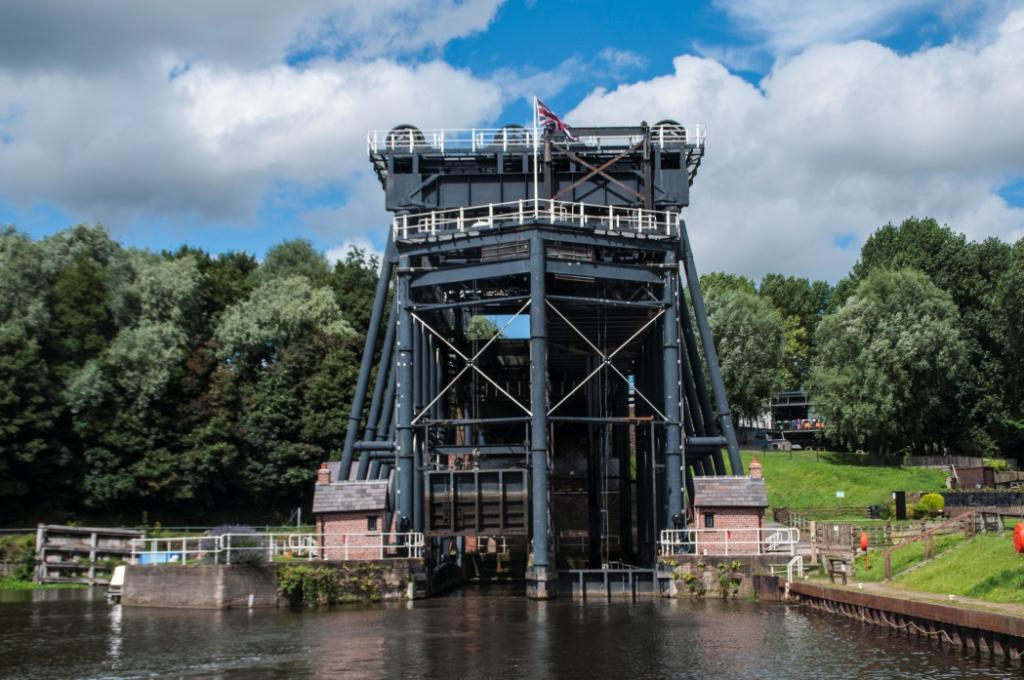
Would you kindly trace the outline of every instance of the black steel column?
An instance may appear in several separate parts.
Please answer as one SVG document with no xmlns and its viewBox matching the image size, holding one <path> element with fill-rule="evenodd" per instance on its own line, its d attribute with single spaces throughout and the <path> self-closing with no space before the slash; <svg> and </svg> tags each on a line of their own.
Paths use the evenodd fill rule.
<svg viewBox="0 0 1024 680">
<path fill-rule="evenodd" d="M 398 438 L 397 457 L 397 500 L 396 505 L 399 518 L 399 531 L 407 531 L 413 518 L 414 453 L 412 421 L 413 417 L 414 381 L 413 349 L 414 341 L 414 331 L 411 310 L 409 261 L 407 256 L 402 256 L 398 280 L 397 303 L 399 307 L 396 395 L 397 408 L 396 421 Z"/>
<path fill-rule="evenodd" d="M 530 308 L 531 410 L 531 462 L 532 484 L 531 488 L 533 561 L 532 573 L 528 574 L 532 581 L 528 586 L 528 594 L 533 597 L 542 598 L 554 597 L 555 593 L 548 583 L 553 575 L 550 571 L 549 547 L 548 470 L 547 327 L 545 246 L 543 236 L 539 231 L 533 231 L 530 242 L 530 278 L 531 300 Z"/>
<path fill-rule="evenodd" d="M 712 390 L 718 412 L 722 434 L 725 438 L 729 454 L 731 471 L 735 475 L 743 475 L 743 466 L 733 425 L 720 367 L 705 307 L 692 252 L 684 222 L 679 220 L 680 244 L 688 287 L 712 385 Z"/>
<path fill-rule="evenodd" d="M 663 333 L 662 355 L 663 369 L 663 406 L 666 418 L 665 433 L 665 444 L 666 460 L 665 479 L 667 503 L 667 513 L 663 525 L 669 528 L 679 527 L 685 518 L 682 514 L 682 455 L 680 429 L 680 372 L 677 310 L 676 259 L 674 253 L 667 253 L 665 279 L 663 290 L 663 301 L 666 306 L 662 325 Z"/>
<path fill-rule="evenodd" d="M 378 332 L 380 328 L 390 282 L 394 252 L 393 234 L 389 233 L 376 290 L 375 299 L 362 358 L 359 376 L 351 407 L 343 450 L 340 475 L 341 480 L 347 480 L 349 477 L 355 443 L 361 418 L 374 355 L 376 349 Z"/>
</svg>

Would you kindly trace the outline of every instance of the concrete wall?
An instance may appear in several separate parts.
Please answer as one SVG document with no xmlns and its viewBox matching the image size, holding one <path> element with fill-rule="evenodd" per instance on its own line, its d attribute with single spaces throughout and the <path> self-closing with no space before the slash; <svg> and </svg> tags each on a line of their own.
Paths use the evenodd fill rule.
<svg viewBox="0 0 1024 680">
<path fill-rule="evenodd" d="M 778 587 L 778 582 L 768 575 L 772 565 L 779 566 L 790 560 L 789 556 L 769 555 L 735 556 L 725 557 L 690 555 L 676 555 L 671 558 L 675 563 L 677 596 L 686 598 L 690 593 L 687 587 L 686 574 L 692 574 L 698 577 L 704 585 L 706 596 L 719 598 L 722 594 L 717 565 L 739 562 L 741 566 L 732 574 L 738 581 L 739 590 L 736 596 L 746 598 L 756 596 L 762 599 L 778 599 L 778 597 L 770 598 L 766 596 Z"/>
<path fill-rule="evenodd" d="M 220 609 L 229 608 L 247 608 L 252 594 L 254 607 L 270 607 L 282 605 L 277 592 L 277 571 L 289 563 L 275 563 L 262 565 L 129 565 L 126 570 L 121 604 L 129 606 Z M 338 561 L 296 561 L 291 564 L 333 568 L 336 572 L 346 601 L 418 598 L 428 596 L 433 584 L 428 583 L 421 560 L 390 559 L 386 560 Z"/>
<path fill-rule="evenodd" d="M 216 609 L 248 607 L 250 594 L 253 598 L 253 607 L 277 606 L 276 572 L 270 567 L 244 565 L 129 565 L 126 570 L 122 599 L 123 604 L 131 606 L 143 606 Z"/>
</svg>

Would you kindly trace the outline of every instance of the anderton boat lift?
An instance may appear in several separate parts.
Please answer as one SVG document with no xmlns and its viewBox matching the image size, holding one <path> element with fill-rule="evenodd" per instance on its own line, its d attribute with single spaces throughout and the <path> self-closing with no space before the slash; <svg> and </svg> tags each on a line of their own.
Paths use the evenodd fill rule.
<svg viewBox="0 0 1024 680">
<path fill-rule="evenodd" d="M 387 209 L 394 213 L 340 466 L 331 466 L 331 486 L 389 484 L 383 523 L 402 540 L 410 532 L 422 537 L 432 568 L 485 544 L 518 555 L 531 597 L 553 597 L 560 573 L 565 589 L 592 577 L 656 591 L 656 564 L 662 532 L 685 530 L 694 477 L 744 474 L 683 215 L 705 148 L 705 128 L 664 121 L 625 127 L 527 128 L 512 125 L 488 130 L 421 130 L 409 125 L 367 134 L 368 154 L 384 190 Z"/>
</svg>

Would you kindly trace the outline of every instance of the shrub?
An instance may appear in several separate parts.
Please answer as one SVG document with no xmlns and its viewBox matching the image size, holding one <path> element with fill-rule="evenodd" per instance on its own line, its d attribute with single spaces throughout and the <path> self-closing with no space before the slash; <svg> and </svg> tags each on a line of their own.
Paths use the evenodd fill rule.
<svg viewBox="0 0 1024 680">
<path fill-rule="evenodd" d="M 35 537 L 32 533 L 23 535 L 13 535 L 0 537 L 0 562 L 10 563 L 14 567 L 11 577 L 16 580 L 27 581 L 33 578 L 35 563 Z"/>
<path fill-rule="evenodd" d="M 922 496 L 918 503 L 915 506 L 915 515 L 920 518 L 929 517 L 934 517 L 942 513 L 944 506 L 944 497 L 937 493 L 929 493 Z"/>
<path fill-rule="evenodd" d="M 335 570 L 327 566 L 287 565 L 279 570 L 277 576 L 278 593 L 292 606 L 310 606 L 334 604 L 341 599 L 342 588 Z"/>
<path fill-rule="evenodd" d="M 701 574 L 695 574 L 692 572 L 685 572 L 682 577 L 686 588 L 691 597 L 696 598 L 703 597 L 706 591 L 702 576 Z"/>
</svg>

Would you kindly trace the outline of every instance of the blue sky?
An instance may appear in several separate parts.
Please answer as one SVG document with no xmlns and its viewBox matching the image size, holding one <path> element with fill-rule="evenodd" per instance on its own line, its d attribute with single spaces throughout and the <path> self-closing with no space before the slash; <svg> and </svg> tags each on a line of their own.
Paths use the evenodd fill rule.
<svg viewBox="0 0 1024 680">
<path fill-rule="evenodd" d="M 707 162 L 696 182 L 688 221 L 702 267 L 757 275 L 776 270 L 834 280 L 845 273 L 869 232 L 890 220 L 929 214 L 972 237 L 1024 237 L 1024 145 L 1017 121 L 1024 119 L 1024 13 L 1019 2 L 880 0 L 860 3 L 747 0 L 645 3 L 521 0 L 393 0 L 387 3 L 322 0 L 291 3 L 188 0 L 156 8 L 109 0 L 70 6 L 43 0 L 6 9 L 0 25 L 0 219 L 39 238 L 77 222 L 102 222 L 127 244 L 157 249 L 189 244 L 215 251 L 246 250 L 259 255 L 284 238 L 305 237 L 335 257 L 352 244 L 379 250 L 388 226 L 381 193 L 364 158 L 365 130 L 407 121 L 425 127 L 484 126 L 531 119 L 529 96 L 536 93 L 571 123 L 612 124 L 671 118 L 706 123 L 711 131 Z"/>
</svg>

